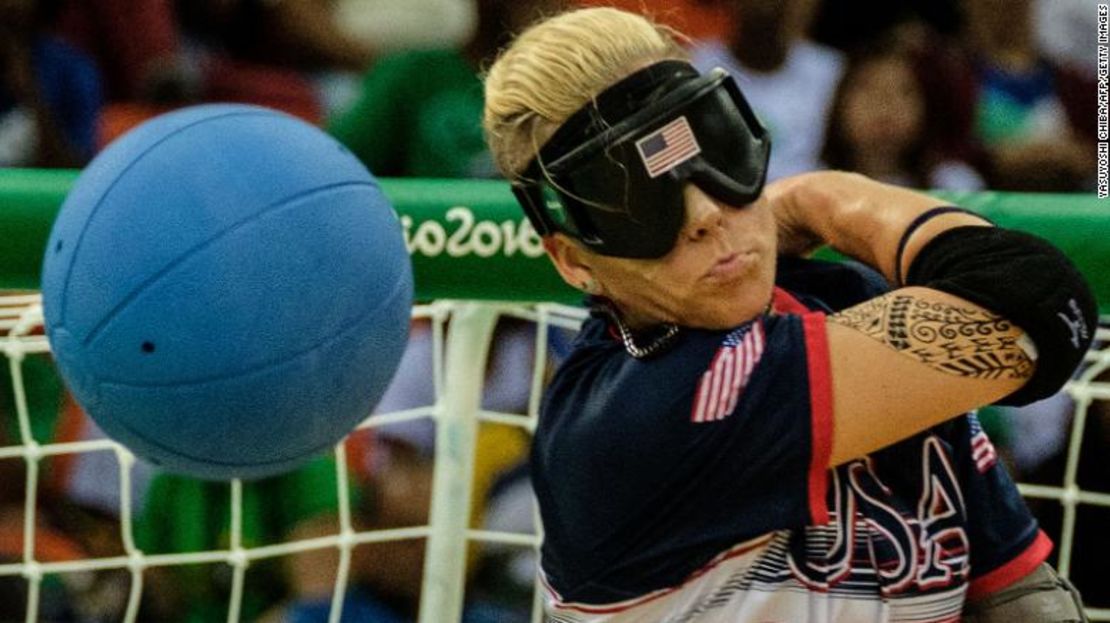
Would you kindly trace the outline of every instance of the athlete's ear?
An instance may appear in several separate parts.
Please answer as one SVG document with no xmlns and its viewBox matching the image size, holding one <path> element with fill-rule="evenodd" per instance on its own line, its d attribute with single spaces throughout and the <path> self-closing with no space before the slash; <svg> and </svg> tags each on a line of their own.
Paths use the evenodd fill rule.
<svg viewBox="0 0 1110 623">
<path fill-rule="evenodd" d="M 590 262 L 591 256 L 590 252 L 583 248 L 574 240 L 562 233 L 555 233 L 542 238 L 543 246 L 563 280 L 573 288 L 590 292 L 594 288 L 590 285 L 595 283 L 593 272 Z"/>
</svg>

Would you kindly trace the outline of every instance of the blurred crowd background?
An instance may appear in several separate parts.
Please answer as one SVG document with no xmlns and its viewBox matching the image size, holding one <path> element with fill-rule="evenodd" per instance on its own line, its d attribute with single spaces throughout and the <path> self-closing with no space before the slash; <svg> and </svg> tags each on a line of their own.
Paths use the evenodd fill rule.
<svg viewBox="0 0 1110 623">
<path fill-rule="evenodd" d="M 205 102 L 246 102 L 279 109 L 327 129 L 381 177 L 490 178 L 496 174 L 481 133 L 482 73 L 509 38 L 536 18 L 577 4 L 610 5 L 643 12 L 688 34 L 692 59 L 703 70 L 718 65 L 731 71 L 774 137 L 771 179 L 819 168 L 851 169 L 894 184 L 954 191 L 1092 192 L 1095 185 L 1096 6 L 1092 0 L 595 0 L 574 3 L 552 0 L 0 0 L 0 167 L 79 168 L 128 129 L 164 111 Z M 119 480 L 115 456 L 105 452 L 47 459 L 39 493 L 37 560 L 119 556 Z M 430 421 L 355 434 L 348 443 L 358 530 L 420 525 L 427 521 L 434 436 Z M 138 546 L 150 554 L 228 547 L 228 486 L 159 474 L 140 463 L 133 480 Z M 243 544 L 249 547 L 336 533 L 336 483 L 330 458 L 291 474 L 245 485 Z M 305 622 L 326 620 L 338 556 L 321 550 L 251 566 L 246 578 L 245 620 Z M 343 619 L 389 623 L 415 620 L 424 544 L 413 540 L 358 547 Z M 529 531 L 533 528 L 522 429 L 483 424 L 470 516 L 473 527 Z M 1020 481 L 1060 484 L 1073 405 L 1062 395 L 1022 410 L 995 410 L 983 415 L 1000 453 Z M 527 550 L 475 546 L 469 556 L 466 622 L 527 621 L 530 611 L 534 559 Z M 232 579 L 226 564 L 148 569 L 140 619 L 146 621 L 223 621 Z M 48 575 L 42 594 L 42 621 L 91 622 L 120 620 L 130 585 L 127 571 Z M 523 414 L 528 402 L 534 330 L 524 322 L 502 321 L 492 347 L 484 408 Z M 41 443 L 97 438 L 100 434 L 69 398 L 45 356 L 23 363 L 36 440 Z M 1110 556 L 1110 512 L 1081 505 L 1072 575 L 1090 605 L 1110 608 L 1110 593 L 1099 566 Z M 433 404 L 431 326 L 417 322 L 401 369 L 379 412 Z M 22 560 L 24 463 L 0 460 L 0 562 Z M 1097 458 L 1110 447 L 1110 412 L 1097 402 L 1088 424 L 1079 483 L 1085 490 L 1110 491 L 1110 466 Z M 0 578 L 0 621 L 23 621 L 28 589 L 23 578 Z M 18 444 L 11 379 L 0 374 L 0 446 Z M 1047 532 L 1058 538 L 1062 517 L 1058 502 L 1032 503 Z M 565 345 L 554 335 L 550 356 L 556 360 Z"/>
</svg>

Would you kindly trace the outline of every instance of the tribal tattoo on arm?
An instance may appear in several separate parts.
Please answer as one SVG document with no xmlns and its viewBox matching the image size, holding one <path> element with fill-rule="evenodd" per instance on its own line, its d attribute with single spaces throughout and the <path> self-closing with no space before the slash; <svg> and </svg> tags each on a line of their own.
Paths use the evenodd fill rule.
<svg viewBox="0 0 1110 623">
<path fill-rule="evenodd" d="M 898 293 L 890 293 L 830 316 L 833 321 L 861 332 L 901 353 L 943 372 L 959 376 L 983 379 L 1027 379 L 1033 375 L 1034 363 L 1020 342 L 1025 337 L 1011 322 L 986 310 L 968 307 L 958 307 Z"/>
</svg>

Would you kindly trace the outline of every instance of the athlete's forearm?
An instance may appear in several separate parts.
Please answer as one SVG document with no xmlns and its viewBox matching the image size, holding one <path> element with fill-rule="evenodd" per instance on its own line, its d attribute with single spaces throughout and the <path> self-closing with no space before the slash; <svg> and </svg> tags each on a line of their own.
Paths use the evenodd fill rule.
<svg viewBox="0 0 1110 623">
<path fill-rule="evenodd" d="M 841 252 L 876 268 L 893 283 L 901 281 L 895 277 L 895 262 L 900 240 L 915 218 L 944 202 L 926 194 L 875 181 L 858 174 L 836 171 L 820 171 L 797 176 L 769 185 L 768 190 L 778 216 L 789 227 L 806 232 Z M 939 233 L 956 226 L 987 224 L 984 220 L 969 214 L 949 213 L 931 219 L 915 231 L 904 251 L 901 270 L 905 270 L 921 247 Z"/>
</svg>

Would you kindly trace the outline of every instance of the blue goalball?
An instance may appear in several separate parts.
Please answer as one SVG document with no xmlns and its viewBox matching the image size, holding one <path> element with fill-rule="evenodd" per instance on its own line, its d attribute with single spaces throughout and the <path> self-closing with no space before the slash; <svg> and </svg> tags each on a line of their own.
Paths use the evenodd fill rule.
<svg viewBox="0 0 1110 623">
<path fill-rule="evenodd" d="M 168 113 L 139 126 L 103 151 L 78 178 L 55 221 L 45 253 L 42 282 L 44 313 L 49 339 L 60 372 L 78 402 L 110 437 L 166 470 L 208 479 L 257 478 L 287 471 L 337 443 L 371 412 L 397 369 L 407 339 L 413 295 L 412 269 L 398 218 L 373 176 L 340 144 L 320 130 L 285 114 L 247 105 L 203 105 Z"/>
</svg>

